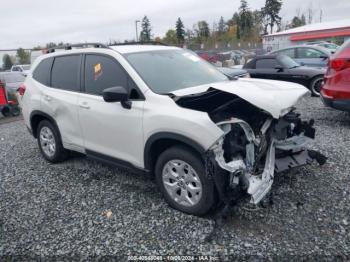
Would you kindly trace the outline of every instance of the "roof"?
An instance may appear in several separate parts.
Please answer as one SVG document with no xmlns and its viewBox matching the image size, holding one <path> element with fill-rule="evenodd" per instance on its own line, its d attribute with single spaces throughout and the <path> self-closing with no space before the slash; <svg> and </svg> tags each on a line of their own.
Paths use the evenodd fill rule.
<svg viewBox="0 0 350 262">
<path fill-rule="evenodd" d="M 291 29 L 271 34 L 264 36 L 265 37 L 282 35 L 291 34 L 301 33 L 317 31 L 326 30 L 336 29 L 345 28 L 350 28 L 350 19 L 343 19 L 345 20 L 340 20 L 328 22 L 324 22 L 311 24 Z"/>
<path fill-rule="evenodd" d="M 123 54 L 126 53 L 131 53 L 140 52 L 151 51 L 164 50 L 175 49 L 179 49 L 179 48 L 171 46 L 150 45 L 117 45 L 115 46 L 110 46 L 110 48 L 118 52 Z"/>
</svg>

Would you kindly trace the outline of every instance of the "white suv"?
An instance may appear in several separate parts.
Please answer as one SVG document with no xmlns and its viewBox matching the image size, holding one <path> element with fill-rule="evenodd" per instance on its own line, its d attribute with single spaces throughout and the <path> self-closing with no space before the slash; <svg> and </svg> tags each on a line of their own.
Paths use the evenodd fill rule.
<svg viewBox="0 0 350 262">
<path fill-rule="evenodd" d="M 34 64 L 20 92 L 25 123 L 37 141 L 43 157 L 54 164 L 69 157 L 69 151 L 78 151 L 94 159 L 148 173 L 154 174 L 159 187 L 167 202 L 173 207 L 184 212 L 197 215 L 205 214 L 218 203 L 228 204 L 243 195 L 250 195 L 252 203 L 258 204 L 270 190 L 275 172 L 279 172 L 308 163 L 313 157 L 323 163 L 317 152 L 304 150 L 305 144 L 314 138 L 315 131 L 312 127 L 313 122 L 303 122 L 293 110 L 294 104 L 309 91 L 303 86 L 285 82 L 248 79 L 230 80 L 215 68 L 190 51 L 174 47 L 154 45 L 86 46 L 82 48 L 69 48 L 40 56 Z"/>
</svg>

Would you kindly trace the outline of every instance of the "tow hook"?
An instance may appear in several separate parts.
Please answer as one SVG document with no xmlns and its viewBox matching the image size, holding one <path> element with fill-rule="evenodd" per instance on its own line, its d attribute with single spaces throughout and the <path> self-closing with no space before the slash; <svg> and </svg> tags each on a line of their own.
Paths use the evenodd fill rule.
<svg viewBox="0 0 350 262">
<path fill-rule="evenodd" d="M 321 166 L 325 164 L 327 160 L 327 157 L 319 152 L 314 150 L 308 150 L 308 154 L 310 158 L 315 160 L 317 161 L 320 166 L 321 164 Z"/>
</svg>

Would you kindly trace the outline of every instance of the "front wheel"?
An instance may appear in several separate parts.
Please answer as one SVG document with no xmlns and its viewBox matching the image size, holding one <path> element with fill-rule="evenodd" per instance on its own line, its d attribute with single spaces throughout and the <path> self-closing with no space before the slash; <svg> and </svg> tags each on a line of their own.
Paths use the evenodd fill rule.
<svg viewBox="0 0 350 262">
<path fill-rule="evenodd" d="M 156 179 L 159 188 L 168 204 L 172 207 L 183 212 L 194 215 L 203 215 L 209 211 L 213 206 L 215 201 L 214 194 L 214 186 L 211 180 L 207 178 L 203 162 L 199 156 L 186 147 L 176 146 L 165 150 L 158 158 L 155 169 Z"/>
<path fill-rule="evenodd" d="M 319 76 L 315 77 L 311 82 L 310 85 L 310 89 L 312 93 L 312 97 L 313 96 L 319 97 L 320 95 L 321 88 L 324 80 L 323 76 Z"/>
</svg>

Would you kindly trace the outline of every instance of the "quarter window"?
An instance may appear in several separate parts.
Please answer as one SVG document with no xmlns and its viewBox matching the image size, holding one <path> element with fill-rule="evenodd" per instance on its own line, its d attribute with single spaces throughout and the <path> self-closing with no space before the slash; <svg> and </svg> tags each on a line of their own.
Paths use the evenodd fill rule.
<svg viewBox="0 0 350 262">
<path fill-rule="evenodd" d="M 35 69 L 33 73 L 33 78 L 37 81 L 44 85 L 49 86 L 49 79 L 50 71 L 53 59 L 54 58 L 48 58 L 43 60 L 39 63 L 39 64 Z"/>
<path fill-rule="evenodd" d="M 80 90 L 78 78 L 79 76 L 79 71 L 80 55 L 70 55 L 68 56 L 59 56 L 54 59 L 54 63 L 52 69 L 51 82 L 51 86 L 55 88 L 71 91 L 78 91 Z"/>
<path fill-rule="evenodd" d="M 121 66 L 115 59 L 104 56 L 98 55 L 86 55 L 85 68 L 85 92 L 91 94 L 98 95 L 102 95 L 103 90 L 107 88 L 121 86 L 128 89 L 128 76 L 124 70 Z"/>
</svg>

